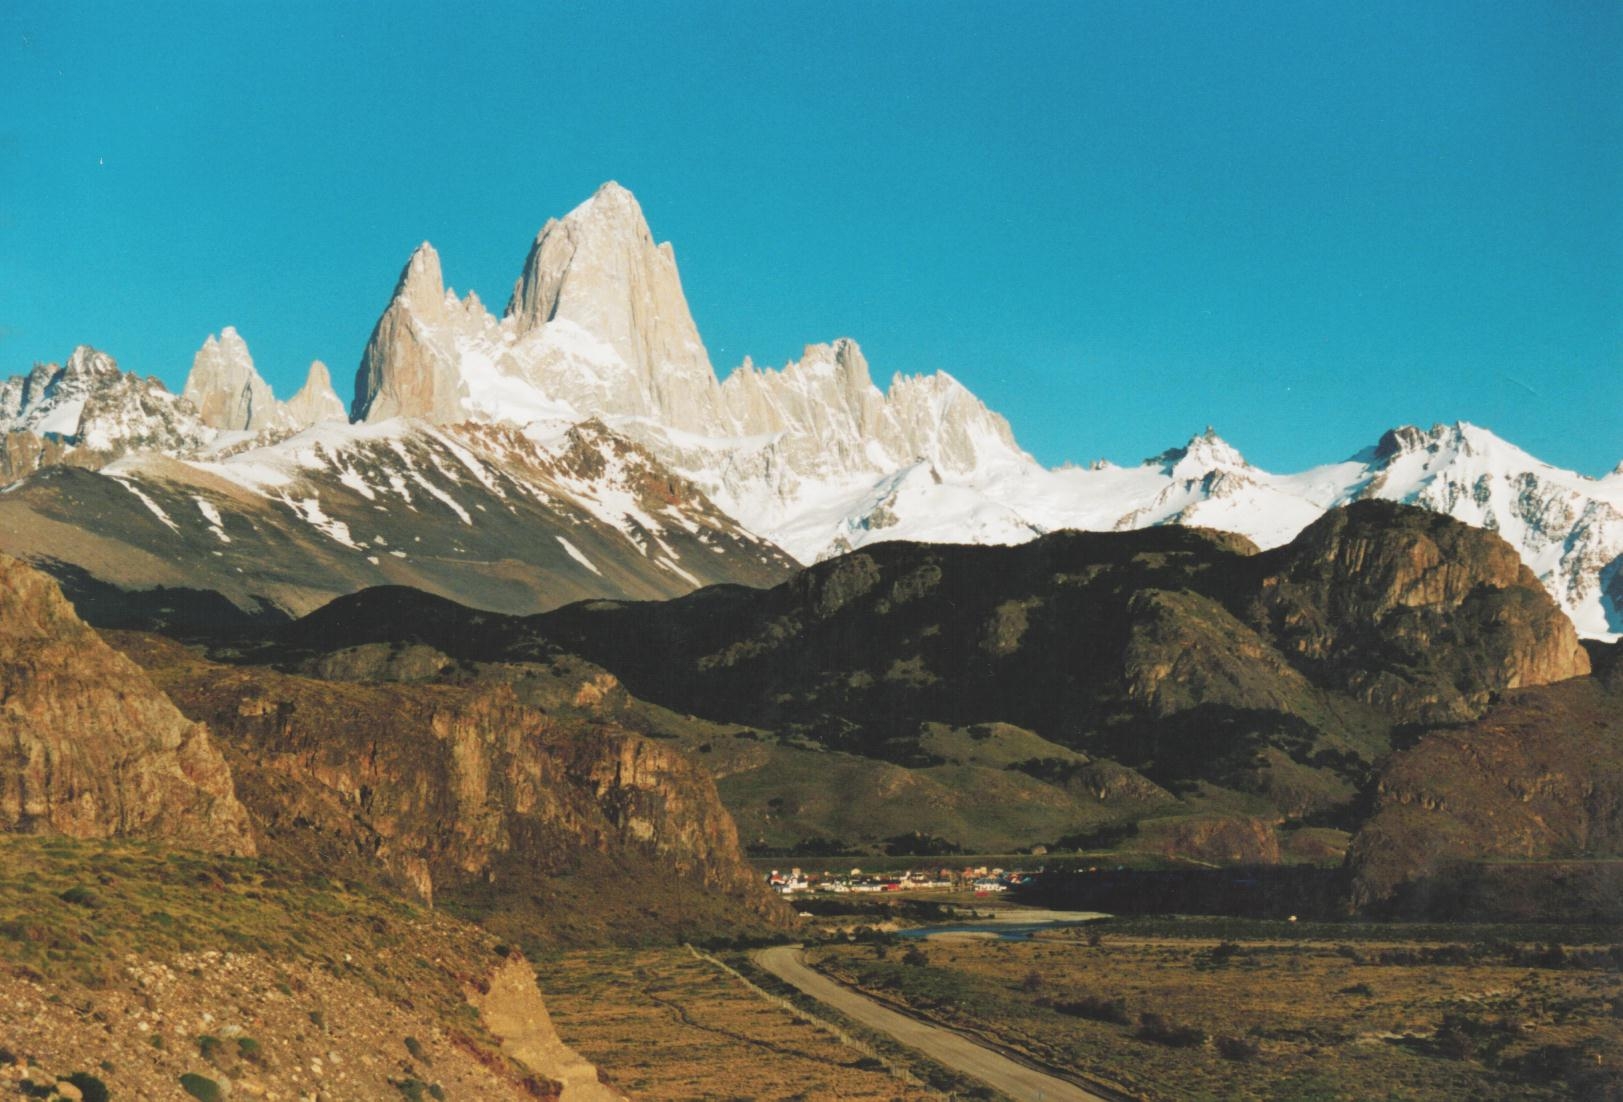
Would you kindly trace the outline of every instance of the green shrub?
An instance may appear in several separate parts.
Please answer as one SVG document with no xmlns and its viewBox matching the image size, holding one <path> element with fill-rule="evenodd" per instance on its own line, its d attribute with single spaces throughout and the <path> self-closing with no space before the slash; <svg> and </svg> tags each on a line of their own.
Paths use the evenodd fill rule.
<svg viewBox="0 0 1623 1102">
<path fill-rule="evenodd" d="M 217 1066 L 219 1057 L 224 1053 L 224 1044 L 218 1037 L 211 1035 L 200 1035 L 197 1040 L 199 1052 L 203 1059 Z"/>
<path fill-rule="evenodd" d="M 1173 1022 L 1156 1013 L 1146 1012 L 1140 1015 L 1140 1025 L 1134 1035 L 1139 1039 L 1172 1047 L 1198 1047 L 1205 1044 L 1208 1038 L 1206 1033 L 1198 1028 Z"/>
<path fill-rule="evenodd" d="M 220 1087 L 215 1081 L 194 1073 L 184 1073 L 179 1078 L 180 1086 L 192 1097 L 202 1102 L 219 1102 L 224 1097 Z"/>
<path fill-rule="evenodd" d="M 91 889 L 83 886 L 74 886 L 63 891 L 59 896 L 63 901 L 73 905 L 94 909 L 100 905 L 99 899 Z"/>
<path fill-rule="evenodd" d="M 1084 996 L 1078 1000 L 1050 1003 L 1051 1008 L 1060 1013 L 1075 1017 L 1116 1024 L 1128 1024 L 1130 1020 L 1124 997 L 1111 998 L 1100 996 Z"/>
<path fill-rule="evenodd" d="M 82 1102 L 109 1102 L 110 1095 L 107 1087 L 101 1079 L 84 1071 L 77 1071 L 65 1077 L 65 1081 L 79 1089 Z"/>
<path fill-rule="evenodd" d="M 244 1036 L 239 1038 L 237 1044 L 239 1057 L 244 1060 L 255 1063 L 262 1063 L 264 1056 L 263 1047 L 258 1041 L 250 1037 Z"/>
<path fill-rule="evenodd" d="M 1217 1039 L 1216 1044 L 1217 1051 L 1223 1058 L 1237 1062 L 1250 1062 L 1259 1055 L 1260 1046 L 1258 1041 L 1246 1038 L 1228 1036 Z"/>
<path fill-rule="evenodd" d="M 426 1064 L 432 1063 L 418 1039 L 413 1036 L 405 1036 L 403 1045 L 414 1059 Z"/>
<path fill-rule="evenodd" d="M 428 1085 L 414 1078 L 407 1078 L 402 1080 L 391 1080 L 392 1083 L 408 1102 L 423 1102 L 428 1093 Z"/>
</svg>

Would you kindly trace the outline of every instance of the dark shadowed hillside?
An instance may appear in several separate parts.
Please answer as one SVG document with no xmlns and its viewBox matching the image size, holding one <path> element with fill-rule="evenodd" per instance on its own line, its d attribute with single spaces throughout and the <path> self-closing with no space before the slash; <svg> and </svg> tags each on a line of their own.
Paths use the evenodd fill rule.
<svg viewBox="0 0 1623 1102">
<path fill-rule="evenodd" d="M 1583 675 L 1590 663 L 1569 622 L 1506 545 L 1491 534 L 1424 511 L 1370 501 L 1330 514 L 1289 545 L 1261 555 L 1241 537 L 1176 527 L 1119 533 L 1057 533 L 1015 548 L 884 543 L 813 567 L 772 590 L 720 585 L 663 603 L 587 602 L 525 619 L 477 613 L 405 590 L 372 590 L 341 599 L 279 632 L 253 656 L 287 665 L 358 644 L 417 644 L 462 662 L 557 661 L 572 653 L 611 672 L 636 699 L 672 711 L 654 723 L 705 761 L 750 842 L 767 847 L 909 844 L 988 847 L 1125 844 L 1150 852 L 1224 860 L 1336 859 L 1345 836 L 1317 828 L 1354 825 L 1360 796 L 1394 736 L 1477 716 L 1502 690 Z"/>
</svg>

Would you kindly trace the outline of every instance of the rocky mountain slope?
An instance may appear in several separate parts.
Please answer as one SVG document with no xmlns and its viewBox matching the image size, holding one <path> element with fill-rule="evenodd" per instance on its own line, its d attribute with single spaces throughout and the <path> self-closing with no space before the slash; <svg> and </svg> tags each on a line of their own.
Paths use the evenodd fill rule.
<svg viewBox="0 0 1623 1102">
<path fill-rule="evenodd" d="M 622 1097 L 557 1037 L 528 961 L 479 928 L 352 883 L 271 863 L 110 842 L 0 836 L 0 856 L 9 874 L 0 886 L 0 1037 L 0 1090 L 17 1097 L 142 1099 L 237 1098 L 463 1098 L 605 1102 Z"/>
<path fill-rule="evenodd" d="M 253 854 L 256 847 L 246 811 L 237 798 L 230 769 L 207 728 L 184 717 L 142 671 L 82 623 L 52 581 L 19 561 L 0 555 L 0 830 L 91 838 L 141 838 L 229 854 Z"/>
<path fill-rule="evenodd" d="M 786 914 L 742 861 L 735 830 L 708 777 L 674 749 L 613 725 L 556 717 L 524 701 L 500 678 L 469 679 L 448 661 L 431 666 L 431 675 L 402 682 L 351 665 L 322 667 L 332 678 L 292 676 L 261 667 L 215 665 L 158 636 L 118 633 L 113 640 L 141 663 L 185 712 L 218 733 L 265 853 L 286 862 L 341 871 L 476 918 L 522 944 L 548 945 L 701 936 L 782 921 Z"/>
<path fill-rule="evenodd" d="M 1263 554 L 1238 536 L 1178 527 L 1109 534 L 1059 533 L 1013 548 L 883 543 L 815 566 L 770 591 L 720 586 L 659 604 L 591 601 L 529 618 L 490 617 L 396 589 L 347 597 L 278 633 L 280 661 L 339 645 L 421 645 L 474 663 L 577 654 L 613 673 L 634 696 L 718 725 L 688 736 L 752 841 L 775 848 L 803 842 L 906 845 L 909 831 L 965 846 L 1046 844 L 1130 823 L 1147 847 L 1277 860 L 1279 823 L 1343 822 L 1395 729 L 1475 718 L 1504 689 L 1584 675 L 1590 666 L 1569 622 L 1502 539 L 1422 510 L 1368 501 L 1328 515 L 1291 544 Z"/>
<path fill-rule="evenodd" d="M 407 262 L 361 357 L 348 429 L 321 364 L 294 400 L 277 402 L 233 329 L 205 341 L 181 398 L 115 370 L 105 356 L 80 348 L 65 367 L 43 366 L 0 389 L 0 426 L 7 434 L 0 479 L 15 480 L 43 466 L 65 463 L 94 468 L 133 451 L 137 483 L 160 456 L 208 466 L 233 457 L 244 470 L 260 452 L 274 467 L 289 432 L 320 424 L 292 447 L 303 455 L 299 504 L 280 509 L 261 484 L 250 486 L 281 524 L 303 529 L 253 558 L 280 564 L 261 582 L 209 560 L 230 555 L 207 541 L 154 551 L 127 508 L 88 524 L 52 517 L 51 539 L 13 540 L 41 514 L 25 513 L 0 526 L 0 548 L 121 589 L 178 585 L 177 572 L 251 610 L 256 596 L 294 613 L 312 606 L 293 592 L 306 585 L 319 597 L 389 581 L 422 586 L 490 607 L 546 608 L 576 596 L 651 597 L 716 579 L 757 583 L 765 543 L 805 563 L 888 539 L 1009 544 L 1066 528 L 1109 531 L 1177 523 L 1238 532 L 1265 548 L 1284 543 L 1326 511 L 1369 497 L 1418 505 L 1497 532 L 1509 541 L 1587 637 L 1612 638 L 1623 632 L 1623 473 L 1596 480 L 1551 467 L 1476 426 L 1400 427 L 1346 461 L 1283 476 L 1258 469 L 1210 431 L 1133 467 L 1044 470 L 1018 447 L 1007 423 L 945 372 L 875 386 L 861 349 L 848 339 L 807 346 L 803 358 L 777 371 L 745 362 L 718 380 L 687 306 L 670 244 L 657 244 L 631 192 L 610 182 L 564 218 L 548 221 L 529 248 L 503 316 L 445 287 L 438 254 L 425 242 Z M 476 424 L 508 426 L 532 439 L 552 439 L 588 421 L 618 452 L 637 448 L 658 479 L 686 484 L 720 511 L 747 549 L 742 566 L 682 564 L 674 582 L 668 554 L 619 559 L 614 577 L 573 577 L 567 563 L 528 561 L 505 535 L 479 540 L 480 550 L 450 553 L 486 577 L 458 591 L 433 570 L 417 574 L 332 554 L 330 517 L 387 503 L 329 486 L 345 478 L 344 452 L 367 448 L 380 430 L 407 437 Z M 166 574 L 157 561 L 178 554 L 187 568 Z M 483 457 L 505 470 L 505 454 Z M 484 520 L 462 505 L 472 527 Z M 411 471 L 392 472 L 410 488 Z"/>
<path fill-rule="evenodd" d="M 743 531 L 690 484 L 671 475 L 638 447 L 590 422 L 548 436 L 497 425 L 434 426 L 398 420 L 375 426 L 323 426 L 269 444 L 178 459 L 154 454 L 129 455 L 94 472 L 67 466 L 48 468 L 0 496 L 0 548 L 51 568 L 90 617 L 103 624 L 221 627 L 243 617 L 299 615 L 349 591 L 380 584 L 407 584 L 484 607 L 533 611 L 592 596 L 664 597 L 720 581 L 769 584 L 783 578 L 792 564 L 775 548 Z"/>
<path fill-rule="evenodd" d="M 1615 869 L 1610 880 L 1595 877 L 1604 871 L 1604 858 L 1623 865 L 1623 676 L 1614 668 L 1592 677 L 1508 693 L 1475 723 L 1433 731 L 1391 759 L 1378 775 L 1374 815 L 1354 837 L 1349 853 L 1356 903 L 1416 913 L 1524 918 L 1591 915 L 1616 920 Z M 1485 859 L 1502 864 L 1498 876 L 1465 866 Z"/>
</svg>

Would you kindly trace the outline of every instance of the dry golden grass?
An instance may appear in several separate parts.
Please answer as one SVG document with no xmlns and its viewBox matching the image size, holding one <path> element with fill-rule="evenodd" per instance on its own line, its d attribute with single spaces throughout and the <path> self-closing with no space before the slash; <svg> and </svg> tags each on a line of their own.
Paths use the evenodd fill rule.
<svg viewBox="0 0 1623 1102">
<path fill-rule="evenodd" d="M 538 980 L 562 1039 L 607 1073 L 617 1087 L 644 1101 L 702 1099 L 729 1100 L 911 1100 L 937 1097 L 933 1093 L 900 1082 L 827 1032 L 766 1001 L 726 973 L 680 949 L 614 950 L 569 952 L 538 963 Z"/>
<path fill-rule="evenodd" d="M 1496 1099 L 1613 1098 L 1623 1081 L 1623 982 L 1614 970 L 1510 963 L 1502 950 L 1468 963 L 1382 963 L 1382 956 L 1414 949 L 1389 942 L 1237 942 L 1108 934 L 1097 947 L 1083 937 L 1023 943 L 933 939 L 922 947 L 928 964 L 901 962 L 908 946 L 889 948 L 881 960 L 871 945 L 819 949 L 814 958 L 836 974 L 944 1019 L 979 1028 L 1046 1060 L 1150 1099 Z M 1205 1041 L 1180 1047 L 1139 1038 L 1141 1015 L 1148 1013 L 1205 1035 Z M 1116 1022 L 1095 1020 L 1083 1014 L 1109 1016 L 1113 1000 L 1121 1000 Z"/>
</svg>

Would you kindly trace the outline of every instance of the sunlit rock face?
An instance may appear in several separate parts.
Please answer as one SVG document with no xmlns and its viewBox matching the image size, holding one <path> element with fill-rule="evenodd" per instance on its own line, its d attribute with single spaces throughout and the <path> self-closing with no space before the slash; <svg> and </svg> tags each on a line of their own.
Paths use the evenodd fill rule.
<svg viewBox="0 0 1623 1102">
<path fill-rule="evenodd" d="M 245 810 L 236 797 L 231 771 L 203 725 L 186 719 L 133 662 L 110 647 L 77 617 L 52 580 L 16 559 L 0 557 L 0 829 L 86 838 L 135 837 L 230 854 L 251 855 L 256 849 Z"/>
</svg>

